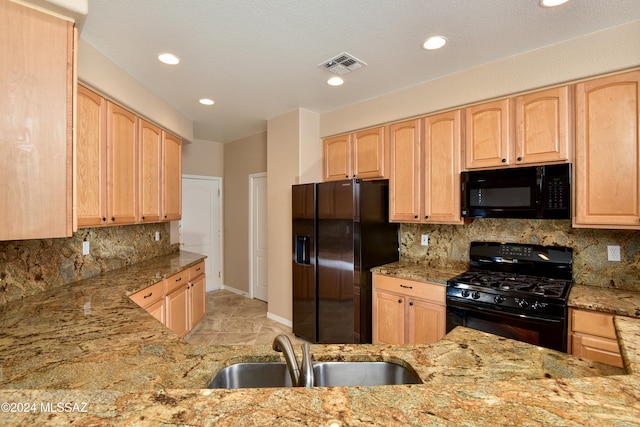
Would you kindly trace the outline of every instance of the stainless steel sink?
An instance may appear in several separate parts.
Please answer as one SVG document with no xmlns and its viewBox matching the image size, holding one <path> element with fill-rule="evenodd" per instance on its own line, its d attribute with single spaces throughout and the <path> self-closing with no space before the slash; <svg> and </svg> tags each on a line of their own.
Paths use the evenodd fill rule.
<svg viewBox="0 0 640 427">
<path fill-rule="evenodd" d="M 366 386 L 385 385 L 408 384 L 421 384 L 422 382 L 416 373 L 402 366 L 393 363 L 385 362 L 321 362 L 314 365 L 314 386 Z"/>
<path fill-rule="evenodd" d="M 293 387 L 286 363 L 239 363 L 223 368 L 216 376 L 211 383 L 208 388 L 224 388 L 228 389 L 247 388 L 291 387 Z"/>
<path fill-rule="evenodd" d="M 418 384 L 423 383 L 415 372 L 399 365 L 387 362 L 314 362 L 313 366 L 315 386 L 366 386 L 404 384 Z M 242 388 L 281 387 L 291 387 L 292 383 L 286 363 L 239 363 L 220 370 L 208 388 L 225 388 L 229 389 Z"/>
</svg>

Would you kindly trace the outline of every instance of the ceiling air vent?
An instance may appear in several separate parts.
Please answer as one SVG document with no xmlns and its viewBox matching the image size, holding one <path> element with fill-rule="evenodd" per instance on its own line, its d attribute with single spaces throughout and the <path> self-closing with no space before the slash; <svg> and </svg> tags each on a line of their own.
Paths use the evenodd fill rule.
<svg viewBox="0 0 640 427">
<path fill-rule="evenodd" d="M 319 67 L 326 69 L 331 72 L 339 75 L 343 75 L 356 70 L 368 64 L 345 52 L 335 57 L 320 64 L 319 63 Z"/>
</svg>

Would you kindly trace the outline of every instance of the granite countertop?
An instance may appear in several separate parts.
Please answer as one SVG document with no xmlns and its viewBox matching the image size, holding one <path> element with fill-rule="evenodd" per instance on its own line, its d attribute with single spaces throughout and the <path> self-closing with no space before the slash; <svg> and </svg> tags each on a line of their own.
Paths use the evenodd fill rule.
<svg viewBox="0 0 640 427">
<path fill-rule="evenodd" d="M 283 361 L 269 346 L 190 346 L 126 297 L 132 293 L 199 261 L 202 256 L 181 252 L 119 270 L 54 291 L 48 291 L 0 308 L 0 402 L 10 403 L 0 407 L 0 423 L 14 425 L 67 425 L 73 422 L 83 425 L 157 425 L 162 423 L 186 425 L 385 425 L 632 425 L 640 419 L 640 383 L 638 375 L 640 319 L 615 318 L 627 374 L 620 369 L 470 329 L 456 328 L 438 343 L 429 345 L 311 345 L 314 360 L 384 360 L 412 367 L 425 384 L 400 386 L 223 390 L 204 389 L 219 370 L 231 364 L 248 361 Z"/>
<path fill-rule="evenodd" d="M 382 274 L 407 279 L 421 281 L 426 281 L 438 284 L 446 285 L 446 281 L 466 271 L 466 269 L 460 269 L 445 267 L 431 267 L 420 263 L 399 261 L 393 263 L 382 265 L 371 269 L 372 273 Z"/>
<path fill-rule="evenodd" d="M 619 315 L 635 317 L 640 317 L 640 292 L 625 290 L 614 289 L 575 284 L 573 284 L 568 301 L 568 306 L 573 307 L 604 312 Z"/>
</svg>

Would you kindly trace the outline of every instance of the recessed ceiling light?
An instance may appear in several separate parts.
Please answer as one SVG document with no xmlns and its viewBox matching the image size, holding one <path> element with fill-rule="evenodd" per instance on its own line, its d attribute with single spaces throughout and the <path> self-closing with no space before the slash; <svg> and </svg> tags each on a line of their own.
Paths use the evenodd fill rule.
<svg viewBox="0 0 640 427">
<path fill-rule="evenodd" d="M 202 98 L 204 99 L 200 99 L 199 102 L 204 105 L 213 105 L 214 103 L 214 101 L 210 99 L 206 98 Z"/>
<path fill-rule="evenodd" d="M 423 48 L 427 50 L 433 50 L 438 49 L 442 47 L 447 43 L 447 39 L 445 37 L 441 36 L 433 36 L 426 40 L 423 44 Z"/>
<path fill-rule="evenodd" d="M 540 0 L 539 4 L 543 7 L 548 7 L 546 8 L 555 7 L 561 5 L 569 1 L 570 0 Z"/>
<path fill-rule="evenodd" d="M 344 82 L 344 80 L 340 77 L 336 76 L 332 76 L 327 82 L 330 86 L 339 86 L 343 84 Z"/>
<path fill-rule="evenodd" d="M 178 64 L 180 61 L 178 57 L 172 54 L 168 53 L 163 53 L 158 56 L 158 59 L 165 64 L 174 65 Z"/>
</svg>

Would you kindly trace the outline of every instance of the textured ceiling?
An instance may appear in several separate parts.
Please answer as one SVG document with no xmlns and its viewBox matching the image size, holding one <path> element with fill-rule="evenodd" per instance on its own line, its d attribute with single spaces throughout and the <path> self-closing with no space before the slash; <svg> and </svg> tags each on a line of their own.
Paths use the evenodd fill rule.
<svg viewBox="0 0 640 427">
<path fill-rule="evenodd" d="M 145 86 L 194 121 L 194 139 L 224 143 L 266 130 L 266 120 L 297 108 L 303 108 L 321 113 L 506 57 L 640 19 L 639 0 L 575 0 L 554 9 L 541 8 L 535 0 L 89 0 L 89 10 L 81 36 Z M 331 73 L 318 67 L 320 63 L 345 51 L 366 62 L 367 66 L 344 77 L 345 85 L 331 88 L 325 83 Z M 434 33 L 446 36 L 450 42 L 442 50 L 429 52 L 421 49 L 422 42 Z M 162 51 L 179 55 L 182 63 L 172 67 L 159 63 L 156 58 Z M 205 107 L 197 102 L 204 97 L 215 99 L 215 106 Z"/>
</svg>

